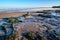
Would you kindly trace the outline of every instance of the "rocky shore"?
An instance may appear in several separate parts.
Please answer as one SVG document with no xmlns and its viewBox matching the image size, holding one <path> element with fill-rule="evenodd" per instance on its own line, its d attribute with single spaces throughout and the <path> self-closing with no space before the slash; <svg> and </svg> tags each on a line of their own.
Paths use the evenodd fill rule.
<svg viewBox="0 0 60 40">
<path fill-rule="evenodd" d="M 15 17 L 11 17 L 11 18 L 5 18 L 5 19 L 3 19 L 3 21 L 1 20 L 2 22 L 0 22 L 0 34 L 2 34 L 2 33 L 5 34 L 4 36 L 0 37 L 3 40 L 6 39 L 6 40 L 60 40 L 60 16 L 57 16 L 54 14 L 54 15 L 51 15 L 51 14 L 38 14 L 38 15 L 29 15 L 29 14 L 26 14 L 15 18 Z M 8 39 L 6 39 L 7 34 L 9 36 Z M 6 24 L 8 23 L 8 26 L 6 26 Z M 5 26 L 1 26 L 1 25 L 5 25 Z M 11 23 L 11 25 L 9 23 Z M 3 31 L 1 31 L 3 29 Z M 7 32 L 5 32 L 7 30 Z M 11 31 L 13 31 L 11 32 Z M 3 39 L 3 38 L 5 38 Z M 10 26 L 9 26 L 10 25 Z M 4 29 L 3 28 L 4 28 Z M 10 33 L 11 33 L 11 34 Z M 1 35 L 0 35 L 1 36 Z"/>
<path fill-rule="evenodd" d="M 60 21 L 58 19 L 60 19 L 60 18 L 57 18 L 57 19 L 56 18 L 45 18 L 45 17 L 41 17 L 41 16 L 33 16 L 34 18 L 31 19 L 29 18 L 29 19 L 25 19 L 25 21 L 21 23 L 17 23 L 17 24 L 15 24 L 15 27 L 16 29 L 15 30 L 16 30 L 16 32 L 15 33 L 16 33 L 16 36 L 18 36 L 16 40 L 18 40 L 18 39 L 21 40 L 22 37 L 24 37 L 23 40 L 27 40 L 28 39 L 29 40 L 29 38 L 26 38 L 27 34 L 26 34 L 26 36 L 23 36 L 25 33 L 30 33 L 30 32 L 33 32 L 36 35 L 35 33 L 38 32 L 39 36 L 42 37 L 40 38 L 41 40 L 60 40 Z M 35 40 L 35 39 L 32 38 L 30 40 L 32 40 L 32 39 Z M 39 40 L 39 38 L 36 39 L 36 40 Z M 22 34 L 24 34 L 22 35 Z M 17 32 L 17 33 L 16 32 Z"/>
</svg>

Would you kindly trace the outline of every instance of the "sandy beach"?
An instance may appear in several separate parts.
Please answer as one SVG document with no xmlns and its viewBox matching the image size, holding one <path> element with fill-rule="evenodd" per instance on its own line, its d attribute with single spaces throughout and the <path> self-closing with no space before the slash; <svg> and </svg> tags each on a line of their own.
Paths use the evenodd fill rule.
<svg viewBox="0 0 60 40">
<path fill-rule="evenodd" d="M 4 18 L 15 17 L 21 16 L 26 13 L 20 13 L 16 12 L 18 13 L 0 13 L 0 18 Z"/>
<path fill-rule="evenodd" d="M 18 12 L 13 12 L 9 13 L 3 12 L 4 13 L 0 13 L 0 18 L 5 18 L 14 17 L 18 17 L 23 15 L 27 13 L 27 12 L 22 13 Z M 35 15 L 42 14 L 44 13 L 32 13 L 31 11 L 30 15 Z"/>
</svg>

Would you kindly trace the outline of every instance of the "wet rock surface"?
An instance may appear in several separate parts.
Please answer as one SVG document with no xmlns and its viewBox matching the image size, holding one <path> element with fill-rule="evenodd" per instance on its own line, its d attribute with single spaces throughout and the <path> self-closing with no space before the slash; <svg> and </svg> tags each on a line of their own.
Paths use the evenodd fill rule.
<svg viewBox="0 0 60 40">
<path fill-rule="evenodd" d="M 33 19 L 25 19 L 25 21 L 23 23 L 18 23 L 18 25 L 16 26 L 17 27 L 17 31 L 19 35 L 21 35 L 21 37 L 20 40 L 27 40 L 28 39 L 28 40 L 60 40 L 60 21 L 59 20 L 60 20 L 60 18 L 57 18 L 57 19 L 56 18 L 46 18 L 46 17 L 41 17 L 41 16 L 34 16 L 34 18 Z M 34 36 L 33 37 L 28 35 L 28 34 L 30 34 L 31 31 L 34 33 Z M 37 33 L 36 32 L 38 32 L 39 38 L 37 37 L 37 35 L 36 35 Z M 36 35 L 36 39 L 35 39 L 35 35 Z M 26 37 L 29 37 L 29 38 L 26 38 Z M 31 39 L 30 37 L 32 37 Z M 19 31 L 20 30 L 20 32 Z M 35 33 L 36 33 L 36 34 Z M 25 38 L 26 38 L 26 39 Z M 40 38 L 40 39 L 39 39 Z"/>
</svg>

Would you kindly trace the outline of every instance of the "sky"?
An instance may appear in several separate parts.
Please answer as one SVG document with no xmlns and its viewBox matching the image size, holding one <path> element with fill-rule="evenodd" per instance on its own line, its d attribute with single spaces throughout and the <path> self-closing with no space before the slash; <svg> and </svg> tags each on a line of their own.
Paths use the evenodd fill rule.
<svg viewBox="0 0 60 40">
<path fill-rule="evenodd" d="M 48 7 L 55 6 L 59 6 L 60 4 L 60 0 L 0 0 L 0 8 L 27 8 L 40 7 Z"/>
</svg>

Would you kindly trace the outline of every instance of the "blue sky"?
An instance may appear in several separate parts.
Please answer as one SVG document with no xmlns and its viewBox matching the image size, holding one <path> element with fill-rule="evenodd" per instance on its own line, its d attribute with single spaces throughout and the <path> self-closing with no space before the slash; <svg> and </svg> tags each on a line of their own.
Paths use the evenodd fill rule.
<svg viewBox="0 0 60 40">
<path fill-rule="evenodd" d="M 59 6 L 60 4 L 60 0 L 0 0 L 0 8 L 25 8 L 38 7 L 45 7 L 52 6 L 56 6 L 54 5 Z"/>
</svg>

